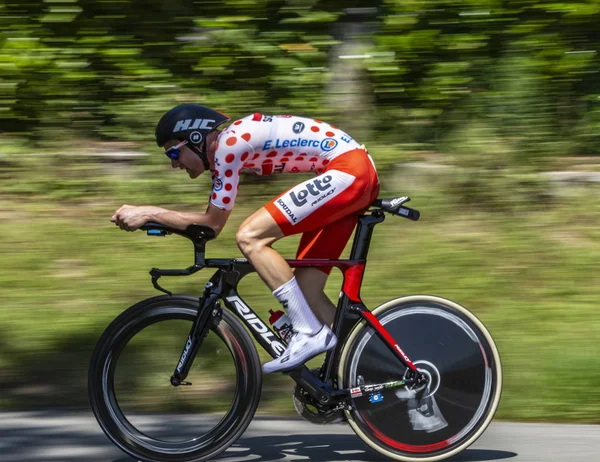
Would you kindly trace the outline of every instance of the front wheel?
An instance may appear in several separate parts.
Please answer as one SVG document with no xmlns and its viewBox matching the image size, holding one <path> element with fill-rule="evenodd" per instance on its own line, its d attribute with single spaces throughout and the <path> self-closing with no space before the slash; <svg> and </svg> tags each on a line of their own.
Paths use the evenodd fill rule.
<svg viewBox="0 0 600 462">
<path fill-rule="evenodd" d="M 354 399 L 352 409 L 346 412 L 348 421 L 359 437 L 377 451 L 393 459 L 404 461 L 438 461 L 454 455 L 471 445 L 483 432 L 492 420 L 500 399 L 502 383 L 501 363 L 497 349 L 491 336 L 483 324 L 471 313 L 460 305 L 445 299 L 429 296 L 412 296 L 395 299 L 376 308 L 373 313 L 417 367 L 428 379 L 428 387 L 419 393 L 404 387 L 391 388 L 373 395 Z M 407 370 L 364 320 L 354 328 L 344 346 L 338 371 L 338 382 L 345 388 L 404 380 Z"/>
<path fill-rule="evenodd" d="M 141 302 L 126 310 L 109 325 L 98 342 L 91 361 L 88 380 L 89 396 L 92 409 L 103 431 L 117 446 L 137 460 L 151 461 L 191 462 L 212 458 L 228 448 L 240 436 L 250 423 L 259 402 L 261 387 L 261 373 L 259 357 L 251 339 L 241 324 L 227 310 L 223 310 L 221 319 L 213 323 L 196 356 L 187 378 L 188 385 L 172 386 L 170 381 L 199 308 L 198 298 L 176 295 L 155 297 Z"/>
</svg>

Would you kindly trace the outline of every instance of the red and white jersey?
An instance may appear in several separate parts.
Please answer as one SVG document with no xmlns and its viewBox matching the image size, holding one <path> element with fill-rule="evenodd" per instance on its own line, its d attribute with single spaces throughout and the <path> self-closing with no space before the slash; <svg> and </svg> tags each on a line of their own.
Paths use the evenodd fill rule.
<svg viewBox="0 0 600 462">
<path fill-rule="evenodd" d="M 213 189 L 211 193 L 210 202 L 219 209 L 232 210 L 239 185 L 239 175 L 243 172 L 249 172 L 260 175 L 288 172 L 292 173 L 313 171 L 320 175 L 333 159 L 344 153 L 361 147 L 354 139 L 340 129 L 319 120 L 285 115 L 269 116 L 256 113 L 234 122 L 219 135 L 216 146 L 214 170 L 211 170 Z"/>
</svg>

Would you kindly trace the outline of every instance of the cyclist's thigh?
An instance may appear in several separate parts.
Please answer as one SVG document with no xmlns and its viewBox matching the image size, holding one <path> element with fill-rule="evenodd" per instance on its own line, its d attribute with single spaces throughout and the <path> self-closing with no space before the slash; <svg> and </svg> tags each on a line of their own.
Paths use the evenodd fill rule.
<svg viewBox="0 0 600 462">
<path fill-rule="evenodd" d="M 270 245 L 280 238 L 285 237 L 279 226 L 270 213 L 266 210 L 265 206 L 261 208 L 245 219 L 240 228 L 240 230 L 244 229 L 244 232 L 249 233 L 251 238 L 263 240 L 269 245 Z"/>
</svg>

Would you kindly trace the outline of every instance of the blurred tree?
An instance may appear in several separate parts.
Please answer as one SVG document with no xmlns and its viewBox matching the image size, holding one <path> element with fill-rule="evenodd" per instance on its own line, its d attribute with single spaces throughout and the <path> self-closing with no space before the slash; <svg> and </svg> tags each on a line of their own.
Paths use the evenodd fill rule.
<svg viewBox="0 0 600 462">
<path fill-rule="evenodd" d="M 295 113 L 337 120 L 359 120 L 372 120 L 377 131 L 368 137 L 442 149 L 455 132 L 471 120 L 483 121 L 519 154 L 514 158 L 525 162 L 556 153 L 598 153 L 598 47 L 597 18 L 600 8 L 599 0 L 559 2 L 520 0 L 419 1 L 379 0 L 366 7 L 360 1 L 290 0 L 227 0 L 223 1 L 165 0 L 22 0 L 0 1 L 0 120 L 5 133 L 24 134 L 34 142 L 73 137 L 144 140 L 161 111 L 177 102 L 192 100 L 212 105 L 237 116 L 256 110 Z M 340 55 L 355 59 L 339 60 Z"/>
</svg>

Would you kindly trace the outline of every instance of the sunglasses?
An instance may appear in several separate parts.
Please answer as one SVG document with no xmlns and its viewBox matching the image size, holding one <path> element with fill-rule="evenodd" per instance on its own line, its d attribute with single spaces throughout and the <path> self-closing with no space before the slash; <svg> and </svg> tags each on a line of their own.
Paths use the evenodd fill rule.
<svg viewBox="0 0 600 462">
<path fill-rule="evenodd" d="M 180 148 L 186 145 L 187 144 L 187 140 L 185 140 L 180 143 L 176 145 L 171 147 L 165 151 L 165 154 L 169 159 L 174 160 L 178 160 L 180 157 L 181 153 Z"/>
</svg>

